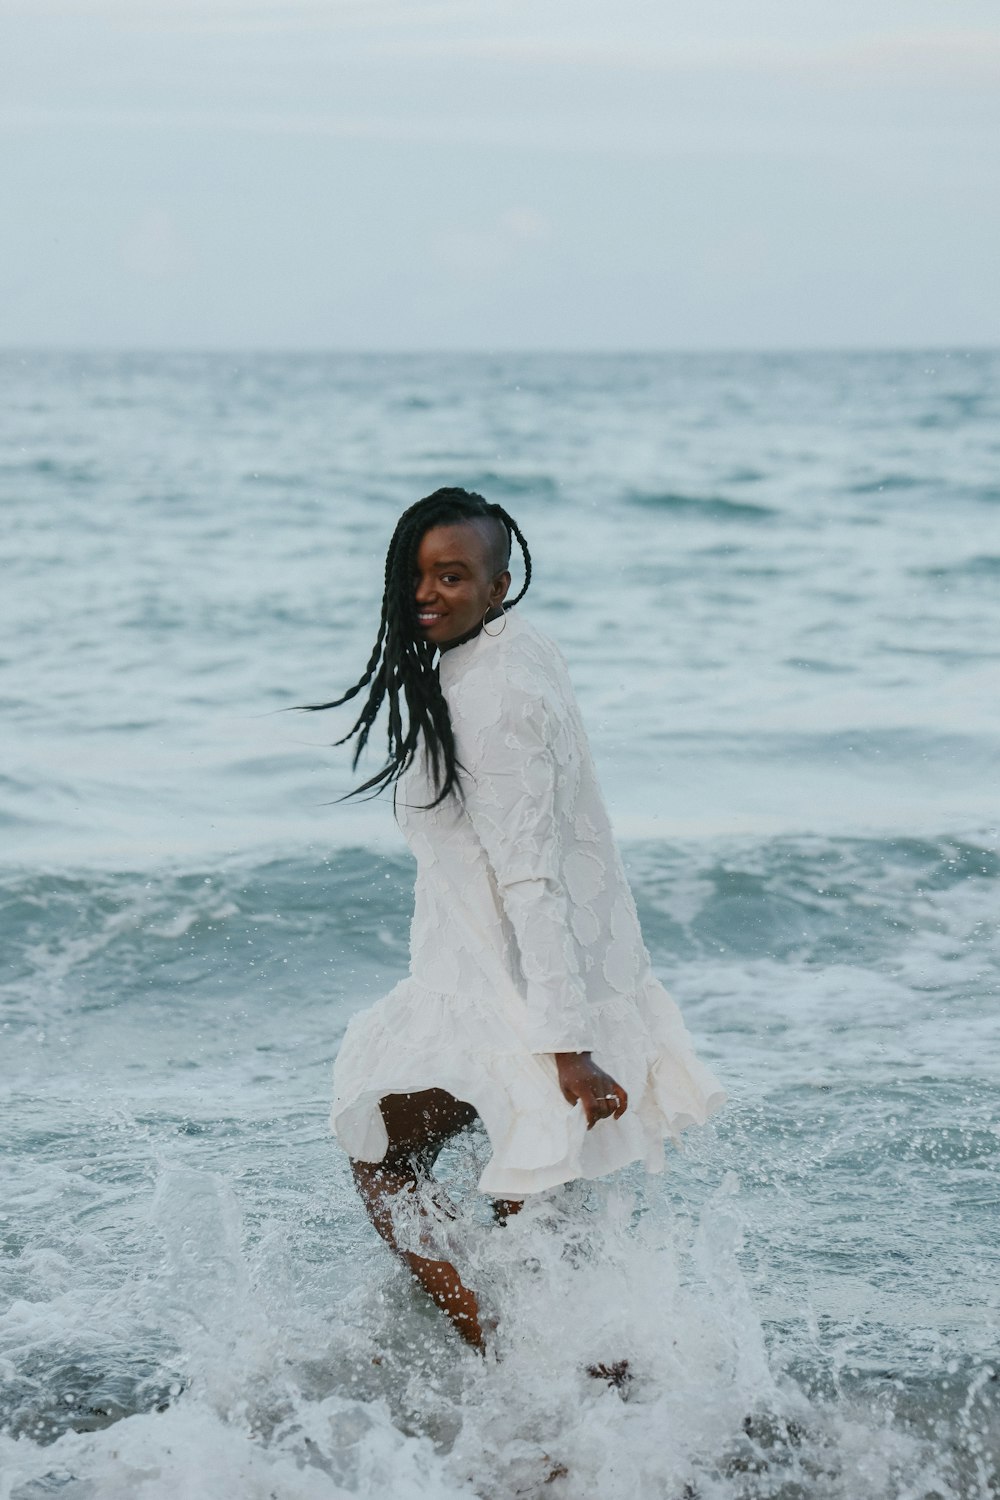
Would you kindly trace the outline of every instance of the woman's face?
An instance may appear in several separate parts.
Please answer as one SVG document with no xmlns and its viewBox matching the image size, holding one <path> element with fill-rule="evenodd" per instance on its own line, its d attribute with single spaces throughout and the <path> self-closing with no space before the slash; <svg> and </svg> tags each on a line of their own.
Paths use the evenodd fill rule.
<svg viewBox="0 0 1000 1500">
<path fill-rule="evenodd" d="M 433 527 L 424 534 L 418 550 L 415 589 L 418 628 L 424 639 L 443 650 L 478 627 L 489 610 L 502 602 L 510 586 L 510 573 L 504 568 L 495 572 L 497 557 L 490 536 L 490 528 L 468 522 Z"/>
</svg>

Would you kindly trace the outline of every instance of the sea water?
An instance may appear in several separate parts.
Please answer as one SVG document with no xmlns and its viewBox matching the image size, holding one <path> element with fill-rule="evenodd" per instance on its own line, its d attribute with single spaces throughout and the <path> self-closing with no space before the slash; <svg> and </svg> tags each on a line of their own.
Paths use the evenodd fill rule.
<svg viewBox="0 0 1000 1500">
<path fill-rule="evenodd" d="M 5 1500 L 305 1500 L 343 1496 L 948 1500 L 997 1494 L 1000 1084 L 1000 354 L 956 350 L 923 354 L 399 357 L 7 354 L 0 360 L 2 451 L 0 993 L 0 1496 Z M 476 488 L 514 513 L 531 544 L 535 576 L 522 608 L 567 654 L 653 959 L 731 1102 L 651 1179 L 640 1171 L 542 1196 L 500 1230 L 474 1191 L 487 1146 L 474 1132 L 441 1161 L 458 1216 L 435 1225 L 500 1321 L 488 1360 L 465 1349 L 366 1224 L 327 1122 L 330 1065 L 348 1018 L 405 973 L 413 869 L 387 803 L 338 803 L 353 783 L 345 750 L 330 747 L 351 716 L 287 711 L 340 693 L 359 676 L 376 630 L 384 548 L 399 511 L 443 483 Z M 587 1375 L 586 1366 L 628 1358 L 634 1379 L 622 1390 Z"/>
</svg>

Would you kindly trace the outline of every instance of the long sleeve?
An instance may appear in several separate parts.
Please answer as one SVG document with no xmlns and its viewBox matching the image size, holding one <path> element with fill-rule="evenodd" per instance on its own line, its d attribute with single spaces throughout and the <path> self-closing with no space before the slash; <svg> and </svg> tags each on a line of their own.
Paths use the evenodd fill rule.
<svg viewBox="0 0 1000 1500">
<path fill-rule="evenodd" d="M 493 684 L 488 698 L 477 692 L 455 725 L 466 811 L 493 870 L 500 897 L 516 937 L 526 991 L 529 1043 L 535 1052 L 583 1051 L 592 1049 L 591 1021 L 571 931 L 569 903 L 561 872 L 561 851 L 556 803 L 559 772 L 548 708 L 542 695 L 516 688 L 509 681 Z"/>
</svg>

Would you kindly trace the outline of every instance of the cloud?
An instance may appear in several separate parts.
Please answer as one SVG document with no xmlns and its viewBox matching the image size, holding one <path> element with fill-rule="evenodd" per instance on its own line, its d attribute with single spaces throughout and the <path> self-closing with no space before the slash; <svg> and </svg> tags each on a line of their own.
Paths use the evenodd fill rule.
<svg viewBox="0 0 1000 1500">
<path fill-rule="evenodd" d="M 490 279 L 516 262 L 520 261 L 535 248 L 544 244 L 551 238 L 551 225 L 545 217 L 530 207 L 514 206 L 499 215 L 492 225 L 478 230 L 455 227 L 436 236 L 432 245 L 433 256 L 444 269 L 468 282 L 478 282 Z"/>
<path fill-rule="evenodd" d="M 275 32 L 288 30 L 335 31 L 342 29 L 414 26 L 424 29 L 442 22 L 455 22 L 469 17 L 469 0 L 439 0 L 435 3 L 408 4 L 405 0 L 0 0 L 0 14 L 38 19 L 91 19 L 123 23 L 131 30 L 245 33 Z M 480 15 L 485 16 L 503 6 L 477 0 Z"/>
<path fill-rule="evenodd" d="M 523 207 L 515 207 L 506 211 L 499 220 L 499 229 L 513 241 L 525 244 L 542 242 L 550 238 L 550 223 L 545 217 L 531 208 Z"/>
<path fill-rule="evenodd" d="M 838 50 L 828 61 L 828 66 L 842 66 L 858 81 L 885 82 L 1000 82 L 1000 28 L 993 30 L 959 30 L 884 36 Z"/>
<path fill-rule="evenodd" d="M 646 0 L 630 0 L 618 10 L 584 0 L 551 0 L 544 8 L 528 0 L 0 0 L 0 14 L 35 20 L 101 19 L 130 32 L 174 32 L 195 35 L 320 35 L 358 50 L 359 60 L 463 61 L 531 69 L 589 70 L 613 74 L 827 75 L 846 84 L 893 81 L 993 82 L 1000 79 L 1000 25 L 972 26 L 967 4 L 963 26 L 921 28 L 912 14 L 900 25 L 898 8 L 885 0 L 874 0 L 858 15 L 824 16 L 816 24 L 796 5 L 738 11 L 687 2 L 668 10 Z M 990 6 L 979 6 L 979 13 L 991 18 Z"/>
<path fill-rule="evenodd" d="M 824 74 L 844 82 L 954 81 L 1000 79 L 1000 28 L 888 33 L 847 42 L 792 45 L 751 38 L 727 39 L 709 36 L 662 43 L 625 45 L 601 38 L 583 40 L 570 37 L 514 37 L 386 38 L 379 50 L 387 54 L 443 61 L 454 59 L 537 68 L 579 69 L 612 73 L 672 74 L 733 73 L 791 76 Z"/>
<path fill-rule="evenodd" d="M 188 271 L 194 264 L 194 255 L 188 242 L 180 233 L 171 216 L 161 209 L 153 208 L 144 213 L 130 228 L 121 243 L 120 251 L 123 267 L 133 274 L 152 281 L 172 280 Z"/>
<path fill-rule="evenodd" d="M 838 113 L 798 119 L 793 130 L 779 108 L 748 118 L 744 108 L 738 122 L 721 110 L 673 111 L 636 121 L 625 115 L 615 119 L 578 111 L 551 114 L 541 120 L 534 111 L 465 113 L 333 114 L 307 109 L 210 108 L 81 106 L 61 108 L 14 105 L 0 108 L 0 133 L 51 132 L 55 140 L 67 131 L 91 130 L 133 136 L 139 132 L 252 135 L 403 147 L 518 151 L 557 156 L 626 157 L 653 161 L 685 157 L 740 160 L 766 156 L 772 160 L 839 159 L 869 155 L 875 137 L 888 149 L 911 150 L 916 140 L 926 149 L 966 150 L 970 142 L 969 128 L 927 112 L 917 121 L 882 118 L 874 125 L 864 115 L 846 119 L 843 99 L 837 99 Z M 990 138 L 975 134 L 973 160 L 986 162 L 993 153 Z"/>
</svg>

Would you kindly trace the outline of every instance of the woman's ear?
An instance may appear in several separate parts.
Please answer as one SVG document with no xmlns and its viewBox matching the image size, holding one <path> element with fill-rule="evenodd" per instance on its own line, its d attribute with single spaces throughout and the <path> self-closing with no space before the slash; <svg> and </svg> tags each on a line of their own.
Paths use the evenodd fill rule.
<svg viewBox="0 0 1000 1500">
<path fill-rule="evenodd" d="M 491 586 L 490 597 L 491 608 L 497 606 L 504 600 L 510 588 L 511 578 L 509 571 L 505 570 L 495 577 Z"/>
</svg>

